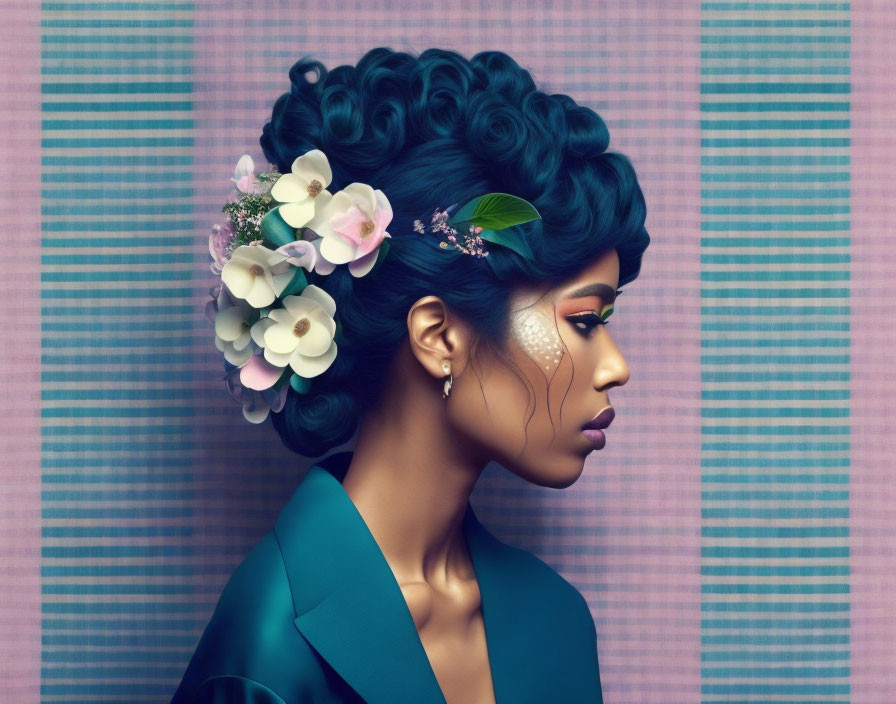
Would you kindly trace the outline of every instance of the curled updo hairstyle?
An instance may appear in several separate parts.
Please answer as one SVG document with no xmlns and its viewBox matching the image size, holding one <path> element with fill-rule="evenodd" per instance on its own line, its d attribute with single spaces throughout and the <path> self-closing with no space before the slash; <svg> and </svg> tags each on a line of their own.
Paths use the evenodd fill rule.
<svg viewBox="0 0 896 704">
<path fill-rule="evenodd" d="M 302 395 L 290 388 L 284 409 L 273 415 L 273 423 L 287 447 L 304 456 L 318 457 L 351 438 L 363 413 L 376 403 L 391 359 L 407 336 L 406 316 L 412 304 L 422 296 L 437 295 L 474 329 L 479 341 L 503 348 L 508 335 L 510 294 L 522 284 L 561 284 L 613 247 L 620 257 L 620 286 L 636 278 L 649 237 L 644 227 L 647 206 L 629 158 L 608 150 L 609 132 L 600 115 L 563 94 L 546 95 L 511 57 L 500 51 L 482 51 L 468 60 L 454 51 L 431 48 L 416 56 L 379 46 L 366 53 L 355 66 L 342 65 L 328 71 L 321 62 L 305 56 L 290 68 L 291 90 L 277 99 L 260 140 L 265 157 L 287 174 L 295 158 L 314 148 L 324 152 L 333 171 L 332 194 L 356 181 L 384 191 L 392 207 L 390 251 L 376 271 L 355 279 L 342 264 L 326 277 L 309 273 L 309 280 L 334 297 L 344 340 L 332 365 Z M 511 228 L 514 236 L 526 238 L 535 259 L 530 262 L 509 249 L 494 245 L 482 260 L 439 245 L 440 236 L 414 232 L 413 220 L 449 206 L 491 192 L 509 193 L 530 201 L 543 218 Z"/>
</svg>

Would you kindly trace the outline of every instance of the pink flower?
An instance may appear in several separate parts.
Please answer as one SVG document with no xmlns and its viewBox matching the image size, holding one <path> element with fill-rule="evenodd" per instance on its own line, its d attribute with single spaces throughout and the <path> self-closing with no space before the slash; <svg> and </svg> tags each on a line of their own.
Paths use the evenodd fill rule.
<svg viewBox="0 0 896 704">
<path fill-rule="evenodd" d="M 227 371 L 224 378 L 226 388 L 233 399 L 242 405 L 243 415 L 250 422 L 257 424 L 262 423 L 268 416 L 270 412 L 278 412 L 283 409 L 289 388 L 289 384 L 284 384 L 278 389 L 270 388 L 260 391 L 247 388 L 241 381 L 241 371 L 239 367 L 227 365 Z"/>
<path fill-rule="evenodd" d="M 235 169 L 232 180 L 241 192 L 249 194 L 258 194 L 263 192 L 261 185 L 254 172 L 254 162 L 249 154 L 244 154 L 239 160 Z"/>
<path fill-rule="evenodd" d="M 391 236 L 385 229 L 392 219 L 393 213 L 390 203 L 382 191 L 361 183 L 352 183 L 334 195 L 320 212 L 306 225 L 321 237 L 312 242 L 322 258 L 315 270 L 323 274 L 330 273 L 338 264 L 349 263 L 350 274 L 359 278 L 371 270 L 377 258 L 377 249 L 384 239 Z"/>
</svg>

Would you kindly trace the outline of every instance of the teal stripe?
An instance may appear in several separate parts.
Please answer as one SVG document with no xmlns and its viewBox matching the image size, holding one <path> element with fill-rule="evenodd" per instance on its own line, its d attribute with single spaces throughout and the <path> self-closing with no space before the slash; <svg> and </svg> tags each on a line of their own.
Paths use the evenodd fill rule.
<svg viewBox="0 0 896 704">
<path fill-rule="evenodd" d="M 822 484 L 849 484 L 849 474 L 717 474 L 701 474 L 701 480 L 705 483 L 759 484 L 799 484 L 803 483 Z M 834 530 L 846 530 L 842 527 L 833 527 Z"/>
<path fill-rule="evenodd" d="M 796 520 L 813 519 L 832 520 L 849 518 L 849 508 L 792 507 L 782 506 L 771 508 L 760 508 L 735 506 L 722 508 L 703 508 L 700 513 L 704 519 L 752 519 L 775 520 Z"/>
<path fill-rule="evenodd" d="M 41 262 L 45 265 L 134 265 L 134 254 L 104 254 L 88 254 L 42 255 Z M 191 264 L 195 263 L 196 255 L 191 252 L 154 252 L 152 253 L 140 253 L 139 258 L 140 265 L 186 263 Z M 92 308 L 90 314 L 97 315 L 96 310 Z"/>
<path fill-rule="evenodd" d="M 701 612 L 751 612 L 798 613 L 830 613 L 850 611 L 850 606 L 848 602 L 765 602 L 736 601 L 732 602 L 704 602 L 701 606 Z"/>
<path fill-rule="evenodd" d="M 191 34 L 114 34 L 93 33 L 89 34 L 41 34 L 41 41 L 43 45 L 66 44 L 93 44 L 100 45 L 105 44 L 130 46 L 137 44 L 163 45 L 178 44 L 193 44 L 193 38 Z M 160 51 L 156 50 L 153 54 L 158 55 Z M 168 50 L 166 46 L 165 51 L 166 56 Z M 84 71 L 89 74 L 89 69 Z"/>
<path fill-rule="evenodd" d="M 712 148 L 793 148 L 797 147 L 818 148 L 850 147 L 850 138 L 756 138 L 741 137 L 737 138 L 701 138 L 701 147 Z"/>
<path fill-rule="evenodd" d="M 760 365 L 771 364 L 799 364 L 803 365 L 816 364 L 831 364 L 848 365 L 850 361 L 849 355 L 830 355 L 814 354 L 810 356 L 792 355 L 776 355 L 768 354 L 764 355 L 736 354 L 726 355 L 720 354 L 718 355 L 701 355 L 701 362 L 705 364 L 724 364 L 743 365 L 756 364 Z"/>
<path fill-rule="evenodd" d="M 848 34 L 827 33 L 823 34 L 760 34 L 725 33 L 716 35 L 708 34 L 701 36 L 700 43 L 704 45 L 709 44 L 784 44 L 788 45 L 811 44 L 849 44 L 851 40 Z M 806 58 L 804 51 L 790 51 L 781 56 L 781 52 L 777 52 L 773 55 L 762 54 L 761 58 Z M 828 54 L 821 52 L 807 58 L 826 58 Z"/>
<path fill-rule="evenodd" d="M 756 76 L 783 75 L 798 75 L 802 76 L 815 75 L 849 75 L 849 66 L 844 65 L 795 67 L 775 66 L 761 66 L 743 65 L 731 61 L 731 65 L 725 65 L 701 68 L 700 74 L 708 76 L 736 76 L 741 77 L 749 75 Z"/>
<path fill-rule="evenodd" d="M 138 220 L 132 219 L 122 220 L 84 221 L 43 221 L 42 227 L 43 232 L 80 232 L 84 233 L 107 232 L 115 232 L 126 234 L 137 232 L 163 232 L 170 235 L 176 234 L 180 231 L 188 231 L 193 229 L 193 221 L 188 219 L 178 218 L 173 220 L 160 217 L 149 220 Z M 106 240 L 99 238 L 91 238 L 91 242 L 86 245 L 81 239 L 82 247 L 104 247 Z M 152 238 L 138 238 L 128 237 L 124 246 L 136 247 L 136 242 L 152 242 Z M 172 248 L 171 238 L 164 238 L 160 240 L 156 238 L 156 245 L 168 248 Z M 75 239 L 68 242 L 75 244 L 80 241 Z"/>
<path fill-rule="evenodd" d="M 823 20 L 815 19 L 778 19 L 774 20 L 758 19 L 703 19 L 700 23 L 700 27 L 761 27 L 765 28 L 782 27 L 817 28 L 842 27 L 850 27 L 850 19 L 840 19 Z"/>
<path fill-rule="evenodd" d="M 186 506 L 182 507 L 144 507 L 135 509 L 134 507 L 120 508 L 111 507 L 94 509 L 86 508 L 64 508 L 42 507 L 42 518 L 50 520 L 78 520 L 95 519 L 104 520 L 141 518 L 155 520 L 159 519 L 189 517 L 193 515 L 193 507 Z M 124 568 L 129 566 L 118 566 Z"/>
<path fill-rule="evenodd" d="M 741 694 L 763 695 L 767 694 L 788 695 L 821 695 L 850 694 L 850 684 L 822 684 L 788 685 L 781 684 L 765 685 L 754 683 L 747 684 L 701 685 L 701 693 L 718 695 Z"/>
<path fill-rule="evenodd" d="M 781 347 L 785 346 L 802 347 L 850 347 L 849 338 L 817 338 L 813 337 L 801 338 L 788 338 L 774 337 L 770 339 L 741 337 L 735 338 L 712 340 L 705 340 L 701 343 L 701 347 L 708 348 L 740 347 L 747 345 L 754 347 Z M 701 326 L 704 331 L 708 329 Z"/>
<path fill-rule="evenodd" d="M 207 619 L 208 604 L 196 602 L 194 575 L 223 573 L 235 556 L 224 550 L 220 565 L 200 564 L 194 554 L 193 423 L 204 393 L 189 389 L 194 377 L 191 334 L 209 326 L 190 301 L 210 282 L 195 282 L 193 156 L 193 3 L 112 2 L 43 2 L 43 10 L 69 14 L 42 17 L 42 118 L 41 395 L 42 447 L 42 695 L 68 702 L 157 700 L 172 691 L 169 684 L 182 674 L 184 658 Z M 164 380 L 167 391 L 140 388 Z M 149 255 L 130 253 L 136 246 L 153 248 Z M 187 346 L 173 357 L 157 351 Z M 180 150 L 178 154 L 157 153 L 161 148 Z M 100 247 L 116 249 L 112 256 L 99 252 Z M 141 282 L 165 284 L 158 291 Z M 61 642 L 69 650 L 48 650 Z M 78 381 L 77 389 L 57 388 Z"/>
<path fill-rule="evenodd" d="M 165 240 L 158 237 L 145 237 L 133 236 L 126 239 L 121 237 L 93 237 L 86 242 L 81 238 L 73 238 L 54 236 L 50 238 L 42 238 L 42 246 L 45 248 L 63 249 L 81 247 L 88 250 L 94 248 L 121 248 L 132 249 L 136 247 L 157 247 L 169 251 L 173 246 Z M 180 227 L 179 225 L 172 225 L 171 234 L 176 235 Z"/>
<path fill-rule="evenodd" d="M 742 271 L 726 269 L 719 270 L 703 270 L 700 277 L 700 281 L 808 281 L 850 281 L 850 272 L 842 270 L 812 270 L 792 271 L 788 270 L 772 271 Z M 840 291 L 845 289 L 834 289 Z"/>
<path fill-rule="evenodd" d="M 145 82 L 141 81 L 129 82 L 105 81 L 92 81 L 83 83 L 69 82 L 43 82 L 41 88 L 41 93 L 45 95 L 58 94 L 67 94 L 86 95 L 109 94 L 123 95 L 128 94 L 159 94 L 159 82 Z M 185 82 L 169 81 L 164 84 L 165 94 L 182 93 L 193 93 L 193 82 Z"/>
<path fill-rule="evenodd" d="M 70 155 L 60 156 L 42 155 L 41 160 L 41 166 L 80 166 L 91 167 L 114 166 L 185 166 L 193 164 L 193 156 L 188 154 L 180 155 L 124 155 L 119 156 L 95 155 Z"/>
<path fill-rule="evenodd" d="M 729 564 L 727 565 L 702 565 L 701 575 L 708 576 L 795 577 L 841 577 L 849 575 L 849 565 L 755 565 Z"/>
<path fill-rule="evenodd" d="M 158 49 L 133 50 L 129 48 L 123 49 L 94 49 L 80 46 L 76 49 L 42 49 L 41 58 L 47 60 L 109 61 L 114 62 L 137 60 L 157 61 L 161 57 Z M 178 49 L 166 47 L 164 53 L 165 60 L 179 59 L 187 61 L 195 59 L 193 49 Z M 116 43 L 116 37 L 103 37 L 100 41 Z M 83 74 L 87 70 L 79 66 Z M 180 41 L 180 37 L 173 40 Z"/>
<path fill-rule="evenodd" d="M 760 646 L 764 645 L 781 646 L 810 645 L 844 645 L 850 643 L 848 634 L 833 634 L 829 633 L 803 634 L 797 635 L 786 633 L 744 633 L 740 634 L 730 633 L 701 634 L 701 643 L 707 645 L 737 645 Z"/>
<path fill-rule="evenodd" d="M 137 72 L 132 66 L 117 66 L 92 67 L 91 71 L 95 75 L 107 75 L 132 76 L 136 73 L 143 75 L 169 75 L 174 74 L 184 76 L 193 75 L 194 71 L 190 66 L 181 67 L 174 71 L 169 67 L 141 66 Z M 53 67 L 45 65 L 41 69 L 41 75 L 79 75 L 83 74 L 83 67 L 63 65 Z"/>
<path fill-rule="evenodd" d="M 192 173 L 185 171 L 168 171 L 162 172 L 92 172 L 82 171 L 74 173 L 42 173 L 41 178 L 42 183 L 110 183 L 114 185 L 136 183 L 141 184 L 152 184 L 185 181 L 192 182 Z M 71 189 L 61 189 L 54 191 L 42 189 L 42 197 L 63 197 L 67 194 L 71 193 Z M 81 191 L 89 197 L 107 197 L 108 188 Z M 180 188 L 164 192 L 169 194 L 180 193 L 192 196 L 196 191 L 192 188 Z M 157 196 L 161 191 L 160 187 L 152 185 L 152 195 Z M 131 195 L 134 195 L 133 187 L 129 187 Z M 123 189 L 122 193 L 129 192 Z"/>
<path fill-rule="evenodd" d="M 786 155 L 764 154 L 737 154 L 733 155 L 702 155 L 700 160 L 701 166 L 812 166 L 835 165 L 847 165 L 851 163 L 849 155 L 790 154 Z"/>
<path fill-rule="evenodd" d="M 844 400 L 849 398 L 850 392 L 846 389 L 811 389 L 807 390 L 799 389 L 732 389 L 728 390 L 701 390 L 701 398 L 705 400 Z M 842 409 L 845 415 L 849 415 L 847 409 Z"/>
<path fill-rule="evenodd" d="M 804 111 L 850 111 L 850 101 L 772 101 L 754 102 L 720 101 L 711 102 L 703 100 L 700 104 L 701 111 L 720 112 L 764 112 L 783 111 L 787 112 Z"/>
<path fill-rule="evenodd" d="M 104 119 L 87 118 L 83 119 L 48 119 L 42 121 L 42 130 L 123 130 L 127 129 L 140 130 L 152 130 L 193 129 L 195 123 L 190 119 Z"/>
<path fill-rule="evenodd" d="M 122 268 L 110 271 L 78 271 L 44 272 L 41 277 L 41 282 L 54 283 L 73 283 L 121 282 L 132 281 L 138 282 L 149 281 L 188 281 L 195 278 L 195 272 L 191 270 L 150 270 L 144 271 Z M 103 292 L 101 288 L 99 291 L 93 291 L 94 294 Z"/>
<path fill-rule="evenodd" d="M 850 262 L 851 258 L 849 253 L 816 253 L 805 252 L 801 253 L 757 254 L 714 254 L 704 253 L 700 255 L 700 264 L 736 264 L 740 265 L 759 264 L 833 264 L 837 263 L 846 264 Z"/>
<path fill-rule="evenodd" d="M 756 82 L 718 83 L 706 82 L 701 84 L 700 94 L 734 94 L 757 93 L 763 94 L 812 93 L 850 94 L 850 82 L 818 82 L 796 83 L 764 82 Z"/>
<path fill-rule="evenodd" d="M 194 25 L 192 20 L 176 19 L 133 19 L 116 18 L 112 19 L 43 19 L 40 27 L 67 29 L 77 28 L 94 29 L 122 29 L 145 28 L 192 28 Z"/>
<path fill-rule="evenodd" d="M 831 247 L 849 247 L 849 237 L 760 237 L 756 237 L 701 237 L 700 242 L 703 247 L 759 248 L 763 249 L 793 247 L 808 248 Z"/>
<path fill-rule="evenodd" d="M 850 197 L 849 189 L 824 188 L 810 189 L 791 189 L 771 188 L 763 189 L 742 187 L 744 188 L 714 189 L 701 189 L 701 197 L 705 199 L 712 199 L 716 198 L 723 199 L 737 198 L 748 199 L 773 199 L 793 198 L 818 199 L 823 201 L 840 198 L 845 199 Z"/>
<path fill-rule="evenodd" d="M 708 418 L 765 418 L 776 417 L 839 418 L 850 417 L 849 408 L 830 407 L 826 408 L 774 407 L 765 408 L 737 407 L 726 408 L 720 407 L 710 407 L 701 409 L 701 417 Z"/>
<path fill-rule="evenodd" d="M 762 629 L 840 629 L 849 628 L 850 622 L 848 618 L 815 618 L 793 619 L 764 619 L 760 618 L 752 619 L 714 619 L 706 618 L 701 620 L 702 628 L 723 629 L 741 629 L 745 628 Z"/>
<path fill-rule="evenodd" d="M 97 137 L 95 138 L 41 138 L 41 146 L 45 149 L 70 148 L 97 149 L 102 148 L 143 148 L 170 147 L 187 148 L 193 146 L 193 137 L 121 137 L 115 138 Z"/>
<path fill-rule="evenodd" d="M 702 584 L 701 593 L 722 594 L 850 594 L 850 585 L 845 583 L 799 584 L 726 584 Z"/>
<path fill-rule="evenodd" d="M 822 388 L 822 383 L 850 383 L 850 286 L 832 284 L 850 282 L 850 177 L 850 156 L 831 152 L 851 146 L 849 136 L 803 136 L 800 131 L 850 130 L 850 20 L 848 3 L 702 2 L 700 7 L 719 14 L 701 18 L 701 149 L 731 149 L 731 154 L 701 154 L 701 232 L 715 234 L 701 238 L 701 298 L 758 299 L 779 305 L 701 305 L 701 350 L 702 383 L 731 383 L 731 388 L 702 390 L 701 419 L 782 419 L 768 426 L 701 424 L 701 452 L 725 453 L 723 457 L 701 457 L 701 501 L 701 595 L 729 595 L 723 602 L 703 596 L 701 613 L 756 615 L 760 618 L 704 618 L 701 622 L 701 661 L 726 665 L 700 668 L 704 702 L 770 702 L 773 696 L 800 697 L 848 695 L 850 686 L 830 681 L 850 677 L 849 556 L 849 456 L 851 432 L 848 388 Z M 768 383 L 819 383 L 819 389 L 763 388 Z M 748 595 L 804 595 L 803 601 L 757 600 Z M 805 18 L 796 14 L 823 7 L 831 12 L 828 19 Z M 827 286 L 769 287 L 781 282 L 825 282 Z M 754 645 L 758 650 L 706 650 L 718 645 Z M 825 401 L 821 408 L 781 405 L 803 400 Z M 822 30 L 811 33 L 762 31 L 789 27 Z M 790 618 L 794 614 L 842 615 L 848 618 Z M 812 652 L 800 646 L 837 644 L 840 648 Z M 819 365 L 840 365 L 841 371 L 803 371 Z M 727 354 L 722 351 L 750 347 L 760 354 Z M 836 426 L 817 425 L 813 418 L 840 419 Z M 737 15 L 749 9 L 766 13 L 759 19 Z M 761 137 L 744 134 L 747 130 L 784 132 Z M 807 80 L 812 75 L 842 76 L 843 80 Z M 799 564 L 821 559 L 842 561 L 833 565 Z M 826 638 L 823 629 L 845 629 L 847 633 Z M 847 504 L 829 507 L 797 505 L 806 502 Z M 786 346 L 798 354 L 768 354 Z M 776 74 L 793 78 L 764 81 L 762 77 Z M 731 583 L 731 577 L 749 577 L 751 583 Z M 761 170 L 771 166 L 787 167 L 786 173 Z M 779 645 L 797 646 L 789 651 L 767 649 Z M 755 103 L 741 98 L 746 95 L 763 97 Z M 742 282 L 751 286 L 707 286 Z M 840 348 L 846 354 L 818 354 Z M 794 681 L 774 685 L 768 678 Z M 789 113 L 782 117 L 763 116 L 771 112 Z M 830 305 L 799 305 L 822 300 Z M 719 34 L 717 26 L 735 30 Z"/>
<path fill-rule="evenodd" d="M 723 678 L 792 678 L 796 679 L 815 678 L 840 678 L 849 677 L 850 667 L 813 667 L 803 666 L 801 667 L 701 667 L 701 673 L 703 677 Z"/>
<path fill-rule="evenodd" d="M 69 650 L 43 650 L 42 659 L 46 662 L 79 662 L 92 663 L 118 659 L 124 662 L 141 662 L 152 660 L 154 656 L 158 656 L 158 650 L 151 647 L 135 647 L 129 643 L 128 652 L 118 654 L 117 649 L 108 649 L 92 647 L 88 650 L 83 649 Z M 192 653 L 188 646 L 183 646 L 181 657 L 184 661 L 188 660 Z"/>
<path fill-rule="evenodd" d="M 117 216 L 140 215 L 188 215 L 194 211 L 191 203 L 176 203 L 166 202 L 159 199 L 153 203 L 120 203 L 110 202 L 104 205 L 96 203 L 45 205 L 41 207 L 41 214 L 45 216 L 94 216 L 113 215 Z M 124 197 L 132 199 L 141 195 L 132 193 Z M 142 197 L 158 198 L 155 194 L 147 194 Z"/>
<path fill-rule="evenodd" d="M 813 458 L 795 457 L 736 458 L 703 458 L 700 463 L 701 467 L 754 468 L 785 467 L 811 467 L 815 468 L 828 467 L 849 467 L 849 458 L 823 457 Z"/>
<path fill-rule="evenodd" d="M 173 483 L 188 483 L 194 480 L 191 472 L 162 472 L 142 473 L 133 471 L 123 476 L 117 468 L 114 472 L 98 473 L 43 473 L 41 479 L 44 484 L 74 484 L 139 483 L 157 483 L 165 485 Z M 190 534 L 193 529 L 184 527 L 162 527 L 104 526 L 56 527 L 45 527 L 42 535 L 51 536 L 70 535 L 74 536 L 137 535 L 164 534 L 166 530 L 183 531 L 170 534 L 172 535 Z"/>
<path fill-rule="evenodd" d="M 761 383 L 782 381 L 809 382 L 836 382 L 849 381 L 850 377 L 849 372 L 827 371 L 816 371 L 768 372 L 758 370 L 747 372 L 726 372 L 722 371 L 701 373 L 701 381 L 708 383 L 727 383 L 734 382 Z"/>
<path fill-rule="evenodd" d="M 728 546 L 702 546 L 701 551 L 702 557 L 709 558 L 776 559 L 781 558 L 802 559 L 845 558 L 849 556 L 849 547 L 750 547 Z M 769 494 L 777 493 L 808 494 L 821 492 L 765 492 Z M 733 494 L 741 494 L 748 495 L 752 492 L 727 492 Z M 703 492 L 723 494 L 726 492 Z M 847 492 L 828 492 L 834 494 Z"/>
<path fill-rule="evenodd" d="M 791 120 L 779 119 L 770 120 L 757 119 L 723 120 L 719 119 L 711 120 L 700 120 L 701 129 L 710 130 L 731 130 L 735 129 L 756 130 L 764 129 L 769 130 L 775 130 L 848 129 L 851 121 L 840 119 L 822 119 L 812 120 L 800 118 Z"/>
<path fill-rule="evenodd" d="M 162 298 L 188 298 L 192 295 L 193 291 L 187 288 L 175 288 L 143 289 L 135 287 L 131 288 L 114 288 L 92 289 L 70 288 L 48 289 L 42 291 L 42 298 L 47 299 L 67 299 L 65 300 L 99 297 L 113 299 L 124 299 L 128 300 L 135 299 Z"/>
<path fill-rule="evenodd" d="M 837 231 L 850 229 L 850 221 L 832 220 L 824 221 L 767 221 L 763 222 L 757 221 L 701 221 L 701 231 L 738 231 L 742 232 L 765 231 L 778 231 L 782 232 L 793 231 Z"/>
</svg>

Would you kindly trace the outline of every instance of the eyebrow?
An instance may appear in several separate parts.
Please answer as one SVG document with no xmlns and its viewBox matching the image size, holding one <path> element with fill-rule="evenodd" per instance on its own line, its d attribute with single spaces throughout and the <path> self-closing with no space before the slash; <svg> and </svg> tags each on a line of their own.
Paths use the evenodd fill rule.
<svg viewBox="0 0 896 704">
<path fill-rule="evenodd" d="M 607 303 L 612 303 L 618 294 L 623 292 L 620 290 L 614 290 L 610 285 L 599 283 L 594 284 L 589 284 L 569 292 L 565 297 L 568 298 L 595 296 L 599 297 Z"/>
</svg>

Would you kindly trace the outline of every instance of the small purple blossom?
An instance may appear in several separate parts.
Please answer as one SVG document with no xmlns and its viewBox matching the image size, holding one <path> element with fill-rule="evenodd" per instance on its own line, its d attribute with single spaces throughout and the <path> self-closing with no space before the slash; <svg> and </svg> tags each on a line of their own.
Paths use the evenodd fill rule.
<svg viewBox="0 0 896 704">
<path fill-rule="evenodd" d="M 209 249 L 213 262 L 209 265 L 213 274 L 220 275 L 224 265 L 229 261 L 233 248 L 235 235 L 228 224 L 223 225 L 215 224 L 212 229 L 209 239 Z"/>
</svg>

